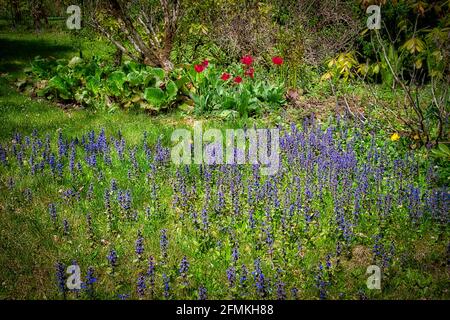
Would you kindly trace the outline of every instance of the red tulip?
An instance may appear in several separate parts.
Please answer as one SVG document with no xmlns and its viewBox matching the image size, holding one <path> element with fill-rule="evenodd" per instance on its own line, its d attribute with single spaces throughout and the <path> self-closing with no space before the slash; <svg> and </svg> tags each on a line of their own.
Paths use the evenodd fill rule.
<svg viewBox="0 0 450 320">
<path fill-rule="evenodd" d="M 231 75 L 227 73 L 223 73 L 221 77 L 221 79 L 224 81 L 228 81 L 226 80 L 230 79 Z"/>
<path fill-rule="evenodd" d="M 208 67 L 209 62 L 206 58 L 202 63 L 202 64 L 205 68 Z"/>
<path fill-rule="evenodd" d="M 253 60 L 252 56 L 248 55 L 245 56 L 244 55 L 241 59 L 241 62 L 246 65 L 249 66 L 252 64 Z"/>
<path fill-rule="evenodd" d="M 236 76 L 233 81 L 238 84 L 242 82 L 242 77 L 238 76 Z"/>
<path fill-rule="evenodd" d="M 200 73 L 204 71 L 205 67 L 203 64 L 198 64 L 194 66 L 195 71 L 198 73 Z"/>
<path fill-rule="evenodd" d="M 245 76 L 249 76 L 250 78 L 254 78 L 254 68 L 250 68 L 245 71 Z"/>
<path fill-rule="evenodd" d="M 284 61 L 282 57 L 278 56 L 276 56 L 272 58 L 272 62 L 276 65 L 282 65 Z"/>
</svg>

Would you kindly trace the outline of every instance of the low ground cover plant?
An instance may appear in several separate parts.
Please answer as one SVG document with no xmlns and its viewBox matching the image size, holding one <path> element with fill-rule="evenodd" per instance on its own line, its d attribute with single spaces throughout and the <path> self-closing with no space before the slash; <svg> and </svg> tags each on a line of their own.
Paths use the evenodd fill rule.
<svg viewBox="0 0 450 320">
<path fill-rule="evenodd" d="M 78 136 L 66 136 L 63 130 L 56 134 L 41 135 L 37 130 L 27 136 L 18 132 L 0 146 L 1 202 L 5 216 L 15 215 L 35 221 L 40 231 L 35 240 L 43 244 L 39 257 L 41 290 L 47 297 L 68 299 L 89 298 L 216 299 L 220 298 L 283 299 L 311 298 L 315 299 L 402 298 L 423 296 L 441 298 L 447 296 L 448 222 L 448 188 L 437 185 L 434 171 L 411 153 L 398 153 L 394 147 L 397 141 L 368 134 L 363 126 L 348 120 L 338 120 L 336 124 L 319 124 L 313 118 L 296 125 L 283 126 L 280 140 L 281 166 L 274 176 L 262 176 L 257 165 L 205 165 L 175 166 L 170 160 L 170 146 L 159 140 L 153 145 L 144 132 L 141 142 L 129 143 L 120 132 L 90 131 Z M 77 265 L 81 268 L 83 287 L 79 290 L 69 290 L 65 284 L 68 276 L 64 271 L 68 265 Z M 383 290 L 369 290 L 366 285 L 366 270 L 371 264 L 381 268 Z"/>
</svg>

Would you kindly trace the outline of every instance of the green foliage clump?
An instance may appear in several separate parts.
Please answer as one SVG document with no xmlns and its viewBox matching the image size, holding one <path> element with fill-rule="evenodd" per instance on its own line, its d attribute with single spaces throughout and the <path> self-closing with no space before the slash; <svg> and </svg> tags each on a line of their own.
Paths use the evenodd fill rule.
<svg viewBox="0 0 450 320">
<path fill-rule="evenodd" d="M 173 106 L 179 97 L 180 87 L 183 83 L 179 81 L 175 81 L 160 68 L 154 68 L 129 61 L 118 67 L 95 57 L 89 60 L 75 57 L 68 61 L 63 59 L 57 60 L 37 58 L 33 62 L 27 73 L 31 76 L 27 79 L 22 79 L 17 82 L 18 87 L 23 89 L 28 86 L 31 91 L 39 97 L 44 97 L 49 100 L 56 101 L 66 104 L 75 104 L 89 108 L 96 108 L 103 107 L 109 110 L 121 107 L 126 109 L 134 107 L 155 112 L 166 110 Z"/>
<path fill-rule="evenodd" d="M 245 67 L 240 64 L 233 63 L 225 70 L 210 63 L 203 71 L 198 72 L 193 68 L 188 69 L 187 74 L 193 85 L 190 90 L 189 94 L 194 103 L 194 111 L 198 114 L 216 114 L 222 117 L 227 118 L 247 117 L 256 115 L 269 110 L 277 109 L 286 103 L 284 95 L 285 93 L 284 84 L 280 80 L 271 82 L 266 77 L 261 75 L 251 67 Z"/>
</svg>

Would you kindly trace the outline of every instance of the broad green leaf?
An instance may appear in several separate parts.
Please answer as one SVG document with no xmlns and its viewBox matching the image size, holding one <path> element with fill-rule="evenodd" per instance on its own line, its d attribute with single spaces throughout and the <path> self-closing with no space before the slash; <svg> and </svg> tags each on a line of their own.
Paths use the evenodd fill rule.
<svg viewBox="0 0 450 320">
<path fill-rule="evenodd" d="M 139 64 L 133 61 L 129 61 L 131 60 L 124 62 L 123 67 L 124 70 L 137 71 L 139 70 Z"/>
<path fill-rule="evenodd" d="M 176 84 L 171 80 L 167 83 L 166 87 L 167 95 L 169 100 L 170 100 L 176 97 L 178 90 L 178 88 Z"/>
<path fill-rule="evenodd" d="M 55 76 L 50 79 L 48 83 L 48 87 L 57 91 L 58 94 L 61 98 L 66 100 L 70 98 L 70 92 L 67 83 L 59 76 Z"/>
<path fill-rule="evenodd" d="M 127 79 L 128 83 L 132 86 L 137 86 L 143 83 L 143 78 L 142 74 L 136 71 L 132 71 L 127 75 Z"/>
<path fill-rule="evenodd" d="M 151 71 L 152 74 L 156 76 L 159 80 L 163 80 L 165 76 L 164 70 L 160 68 L 153 68 Z"/>
<path fill-rule="evenodd" d="M 164 102 L 165 98 L 164 92 L 159 88 L 146 88 L 144 92 L 144 98 L 151 104 L 155 106 L 159 106 Z"/>
<path fill-rule="evenodd" d="M 86 87 L 87 89 L 95 94 L 96 94 L 100 91 L 101 85 L 100 80 L 97 78 L 93 76 L 90 76 L 86 78 Z"/>
<path fill-rule="evenodd" d="M 107 81 L 107 87 L 112 95 L 116 96 L 120 96 L 122 91 L 123 91 L 123 86 L 126 80 L 126 76 L 124 72 L 120 71 L 116 71 L 112 73 L 111 73 Z"/>
<path fill-rule="evenodd" d="M 117 84 L 115 85 L 122 86 L 126 80 L 126 76 L 124 72 L 120 71 L 116 71 L 112 73 L 111 73 L 109 77 L 108 76 L 108 80 L 113 82 Z"/>
</svg>

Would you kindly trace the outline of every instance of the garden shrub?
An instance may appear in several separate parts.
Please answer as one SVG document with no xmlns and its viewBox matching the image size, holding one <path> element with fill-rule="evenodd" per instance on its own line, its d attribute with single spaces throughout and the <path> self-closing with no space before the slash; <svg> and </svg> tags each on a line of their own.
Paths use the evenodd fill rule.
<svg viewBox="0 0 450 320">
<path fill-rule="evenodd" d="M 74 57 L 70 61 L 45 59 L 37 57 L 32 64 L 29 74 L 28 84 L 35 82 L 32 90 L 37 96 L 66 103 L 72 103 L 91 108 L 96 108 L 103 106 L 110 108 L 116 105 L 125 108 L 136 107 L 155 112 L 166 110 L 173 106 L 180 94 L 180 87 L 185 83 L 180 79 L 174 80 L 160 68 L 154 68 L 131 61 L 127 61 L 119 67 L 115 67 L 107 62 L 95 57 L 89 60 Z M 22 80 L 17 83 L 22 88 L 26 86 L 27 82 Z"/>
</svg>

